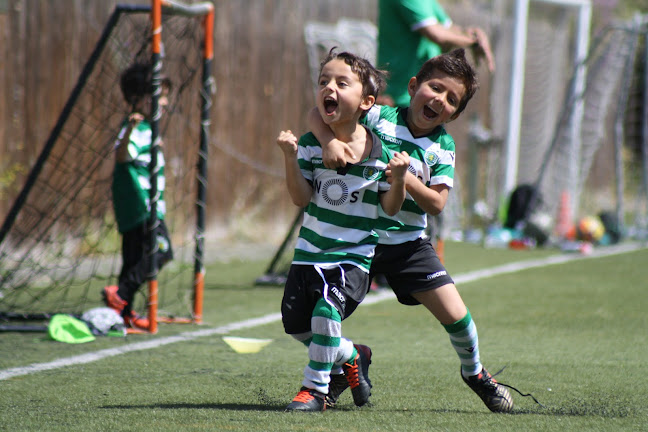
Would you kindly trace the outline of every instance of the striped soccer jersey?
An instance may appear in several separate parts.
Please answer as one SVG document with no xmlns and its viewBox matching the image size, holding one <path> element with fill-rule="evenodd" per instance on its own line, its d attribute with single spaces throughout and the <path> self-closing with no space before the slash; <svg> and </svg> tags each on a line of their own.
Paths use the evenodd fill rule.
<svg viewBox="0 0 648 432">
<path fill-rule="evenodd" d="M 406 151 L 410 157 L 410 164 L 409 171 L 427 186 L 441 184 L 453 186 L 455 158 L 455 144 L 453 139 L 442 126 L 437 127 L 432 133 L 426 136 L 417 138 L 413 137 L 407 126 L 406 119 L 406 108 L 395 108 L 387 106 L 374 106 L 370 110 L 364 121 L 381 139 L 391 151 Z M 427 226 L 427 215 L 415 202 L 408 193 L 400 211 L 394 216 L 388 216 L 379 208 L 380 217 L 377 229 L 380 237 L 379 244 L 398 244 L 426 237 L 425 230 Z"/>
<path fill-rule="evenodd" d="M 389 151 L 375 134 L 372 134 L 373 147 L 369 157 L 363 161 L 338 170 L 325 168 L 322 162 L 322 147 L 311 132 L 300 137 L 298 148 L 298 161 L 302 174 L 311 184 L 314 190 L 311 200 L 304 213 L 304 218 L 295 249 L 293 264 L 317 265 L 325 268 L 340 264 L 349 264 L 354 265 L 368 272 L 378 240 L 378 235 L 374 229 L 378 219 L 380 206 L 379 193 L 390 189 L 384 171 L 390 158 Z"/>
<path fill-rule="evenodd" d="M 152 133 L 150 123 L 144 119 L 131 131 L 128 150 L 131 160 L 123 163 L 116 163 L 112 183 L 113 204 L 118 225 L 119 232 L 123 233 L 134 228 L 147 220 L 150 212 L 149 195 L 151 187 L 148 165 L 151 159 L 151 141 Z M 166 212 L 166 205 L 164 199 L 165 180 L 164 173 L 165 162 L 161 148 L 158 152 L 157 166 L 158 172 L 157 179 L 159 198 L 156 206 L 158 219 L 163 219 Z M 118 136 L 117 142 L 119 144 L 128 126 L 125 122 Z"/>
</svg>

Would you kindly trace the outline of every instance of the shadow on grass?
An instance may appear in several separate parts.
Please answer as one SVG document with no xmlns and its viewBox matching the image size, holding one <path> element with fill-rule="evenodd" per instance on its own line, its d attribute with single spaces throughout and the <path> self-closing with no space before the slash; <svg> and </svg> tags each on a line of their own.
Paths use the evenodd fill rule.
<svg viewBox="0 0 648 432">
<path fill-rule="evenodd" d="M 248 404 L 220 404 L 216 403 L 212 404 L 206 403 L 198 403 L 194 404 L 188 403 L 170 403 L 168 404 L 118 405 L 107 405 L 98 407 L 102 409 L 115 409 L 119 410 L 140 409 L 164 409 L 169 410 L 192 409 L 212 409 L 221 410 L 244 411 L 284 411 L 285 405 Z"/>
<path fill-rule="evenodd" d="M 498 415 L 511 416 L 529 415 L 581 417 L 623 418 L 631 416 L 633 412 L 630 408 L 622 407 L 599 406 L 589 403 L 582 403 L 572 406 L 539 408 L 535 409 L 516 409 L 511 413 Z M 105 409 L 123 410 L 138 409 L 164 409 L 168 410 L 203 409 L 241 411 L 257 411 L 261 412 L 274 411 L 280 412 L 285 410 L 285 404 L 256 404 L 216 403 L 212 404 L 206 403 L 170 403 L 165 404 L 115 405 L 106 405 L 98 408 Z M 476 411 L 455 409 L 427 409 L 423 410 L 401 409 L 381 409 L 375 406 L 370 406 L 359 408 L 352 405 L 335 407 L 326 411 L 350 412 L 362 410 L 372 411 L 412 413 L 421 412 L 443 414 L 476 414 Z M 495 415 L 485 410 L 483 415 Z"/>
<path fill-rule="evenodd" d="M 597 405 L 590 403 L 579 403 L 569 406 L 560 406 L 554 407 L 550 406 L 531 408 L 515 408 L 511 413 L 501 414 L 494 414 L 486 410 L 482 411 L 486 415 L 518 416 L 527 415 L 536 415 L 554 417 L 590 417 L 613 418 L 624 418 L 633 415 L 633 410 L 627 407 Z M 475 414 L 475 411 L 452 409 L 431 409 L 426 412 L 461 414 Z"/>
<path fill-rule="evenodd" d="M 283 411 L 287 405 L 279 401 L 268 396 L 264 388 L 257 389 L 257 399 L 259 403 L 255 404 L 219 403 L 197 403 L 193 404 L 189 403 L 147 404 L 149 405 L 108 405 L 99 407 L 103 409 L 142 409 L 142 408 L 175 410 L 182 409 L 207 409 L 220 410 L 243 411 L 259 411 L 263 412 L 270 411 Z"/>
<path fill-rule="evenodd" d="M 516 410 L 512 414 L 537 414 L 551 416 L 585 417 L 620 418 L 628 417 L 634 414 L 634 410 L 629 406 L 624 404 L 604 403 L 593 403 L 589 401 L 577 401 L 561 406 L 550 406 L 533 410 Z"/>
<path fill-rule="evenodd" d="M 561 406 L 546 406 L 542 407 L 538 406 L 530 408 L 515 408 L 511 413 L 501 414 L 503 413 L 496 414 L 492 413 L 486 409 L 482 411 L 477 412 L 473 410 L 457 409 L 430 409 L 390 408 L 386 409 L 374 406 L 364 408 L 357 408 L 352 405 L 338 405 L 334 410 L 348 412 L 360 409 L 375 409 L 382 412 L 421 413 L 454 414 L 475 414 L 511 416 L 536 415 L 554 417 L 590 417 L 613 418 L 625 418 L 636 414 L 634 410 L 628 406 L 621 404 L 598 404 L 587 401 L 575 401 L 570 404 Z"/>
</svg>

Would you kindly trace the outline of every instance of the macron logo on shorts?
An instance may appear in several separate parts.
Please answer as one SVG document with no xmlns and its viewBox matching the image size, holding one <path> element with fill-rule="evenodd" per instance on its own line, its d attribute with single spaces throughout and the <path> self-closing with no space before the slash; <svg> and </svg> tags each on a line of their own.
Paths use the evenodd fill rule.
<svg viewBox="0 0 648 432">
<path fill-rule="evenodd" d="M 339 291 L 337 287 L 333 286 L 332 288 L 331 286 L 330 292 L 334 294 L 339 300 L 340 302 L 344 304 L 345 302 L 345 296 Z"/>
<path fill-rule="evenodd" d="M 447 275 L 447 273 L 444 269 L 444 271 L 435 272 L 435 273 L 427 275 L 427 279 L 430 280 L 435 279 L 439 277 Z"/>
</svg>

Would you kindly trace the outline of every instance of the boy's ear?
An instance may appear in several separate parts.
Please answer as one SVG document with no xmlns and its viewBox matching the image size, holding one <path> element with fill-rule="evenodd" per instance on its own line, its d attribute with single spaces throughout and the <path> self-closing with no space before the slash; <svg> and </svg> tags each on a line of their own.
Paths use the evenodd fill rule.
<svg viewBox="0 0 648 432">
<path fill-rule="evenodd" d="M 450 117 L 450 121 L 454 121 L 455 120 L 460 116 L 463 111 L 459 112 L 457 112 Z"/>
<path fill-rule="evenodd" d="M 408 92 L 411 98 L 412 97 L 413 97 L 416 91 L 417 87 L 417 81 L 416 77 L 413 77 L 409 80 L 408 85 Z"/>
<path fill-rule="evenodd" d="M 364 111 L 369 110 L 375 103 L 376 99 L 373 95 L 369 95 L 365 97 L 364 97 L 359 108 Z"/>
</svg>

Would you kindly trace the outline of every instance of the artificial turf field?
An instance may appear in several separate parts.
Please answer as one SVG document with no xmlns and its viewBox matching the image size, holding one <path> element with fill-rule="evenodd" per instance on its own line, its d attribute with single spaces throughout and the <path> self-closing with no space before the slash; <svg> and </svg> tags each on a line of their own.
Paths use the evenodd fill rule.
<svg viewBox="0 0 648 432">
<path fill-rule="evenodd" d="M 70 345 L 52 341 L 43 333 L 0 333 L 0 431 L 507 431 L 648 431 L 648 318 L 648 248 L 605 256 L 565 261 L 552 250 L 523 251 L 491 250 L 464 243 L 451 243 L 446 246 L 446 266 L 454 277 L 478 327 L 482 362 L 493 373 L 506 366 L 497 379 L 534 395 L 543 406 L 514 392 L 515 408 L 512 415 L 493 415 L 459 378 L 459 362 L 443 329 L 423 307 L 404 307 L 382 291 L 368 295 L 368 300 L 343 324 L 344 334 L 356 342 L 369 345 L 374 353 L 370 374 L 373 384 L 372 407 L 355 408 L 349 392 L 342 395 L 336 409 L 314 414 L 282 412 L 298 391 L 307 357 L 305 348 L 284 334 L 278 315 L 282 287 L 256 287 L 253 283 L 268 263 L 235 261 L 214 264 L 207 269 L 204 325 L 160 325 L 157 335 L 130 335 L 125 338 L 100 338 L 88 344 Z M 221 340 L 224 334 L 275 339 L 258 354 L 237 354 Z M 519 269 L 511 263 L 533 263 L 530 269 Z"/>
</svg>

